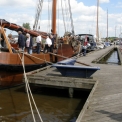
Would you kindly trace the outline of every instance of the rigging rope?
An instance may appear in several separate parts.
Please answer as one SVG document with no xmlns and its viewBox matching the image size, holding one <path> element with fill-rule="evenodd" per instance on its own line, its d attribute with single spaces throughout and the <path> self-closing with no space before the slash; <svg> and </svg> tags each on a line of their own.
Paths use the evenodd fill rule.
<svg viewBox="0 0 122 122">
<path fill-rule="evenodd" d="M 39 0 L 37 3 L 37 8 L 36 12 L 34 25 L 33 28 L 35 30 L 37 30 L 38 25 L 41 11 L 42 11 L 43 0 Z"/>
<path fill-rule="evenodd" d="M 66 27 L 65 23 L 64 14 L 63 7 L 62 0 L 61 0 L 61 4 L 62 12 L 63 20 L 65 32 L 66 32 Z"/>
<path fill-rule="evenodd" d="M 72 32 L 74 36 L 74 27 L 73 22 L 71 9 L 70 0 L 68 0 L 69 5 L 69 9 L 71 22 Z"/>
<path fill-rule="evenodd" d="M 61 7 L 62 11 L 63 21 L 64 25 L 65 33 L 68 32 L 72 32 L 73 36 L 74 34 L 74 28 L 72 16 L 71 8 L 70 4 L 70 0 L 65 0 L 65 3 L 63 4 L 65 4 L 63 8 L 62 0 L 61 1 Z"/>
<path fill-rule="evenodd" d="M 67 5 L 67 2 L 65 0 L 65 9 L 66 13 L 65 11 L 66 15 L 66 18 L 67 22 L 66 20 L 67 30 L 66 30 L 68 33 L 69 29 L 69 23 L 70 19 L 69 14 L 69 9 Z"/>
<path fill-rule="evenodd" d="M 51 17 L 50 4 L 50 0 L 48 0 L 48 23 L 47 28 L 47 32 L 50 33 L 51 27 Z"/>
</svg>

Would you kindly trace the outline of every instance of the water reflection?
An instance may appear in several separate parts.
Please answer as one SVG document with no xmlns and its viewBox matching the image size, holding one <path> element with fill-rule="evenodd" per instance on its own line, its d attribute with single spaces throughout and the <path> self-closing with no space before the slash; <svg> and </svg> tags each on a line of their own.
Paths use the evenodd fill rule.
<svg viewBox="0 0 122 122">
<path fill-rule="evenodd" d="M 114 51 L 111 55 L 106 62 L 110 64 L 118 64 L 119 60 L 118 58 L 118 54 L 117 51 Z"/>
<path fill-rule="evenodd" d="M 77 91 L 76 89 L 74 92 L 74 98 L 69 98 L 68 95 L 68 90 L 57 89 L 51 88 L 45 88 L 39 87 L 34 90 L 33 91 L 34 98 L 41 115 L 44 122 L 75 122 L 75 121 L 79 114 L 89 94 L 89 92 Z M 27 95 L 24 91 L 25 89 L 24 85 L 22 86 L 21 86 L 9 89 L 1 90 L 0 91 L 0 121 L 9 122 L 33 122 L 33 121 L 28 100 Z M 36 116 L 36 122 L 40 122 L 34 107 L 33 107 L 35 118 Z"/>
</svg>

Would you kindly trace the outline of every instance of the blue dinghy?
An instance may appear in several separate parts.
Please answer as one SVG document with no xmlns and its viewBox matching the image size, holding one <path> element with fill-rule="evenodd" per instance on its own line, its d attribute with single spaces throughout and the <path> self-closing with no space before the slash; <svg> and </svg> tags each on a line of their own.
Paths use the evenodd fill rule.
<svg viewBox="0 0 122 122">
<path fill-rule="evenodd" d="M 87 78 L 92 77 L 90 76 L 98 70 L 100 70 L 100 67 L 96 67 L 84 66 L 68 65 L 53 64 L 52 66 L 57 68 L 59 71 L 63 76 L 78 77 Z"/>
<path fill-rule="evenodd" d="M 57 64 L 66 65 L 74 65 L 76 61 L 76 59 L 70 59 L 72 58 L 68 59 L 67 59 L 57 62 Z"/>
</svg>

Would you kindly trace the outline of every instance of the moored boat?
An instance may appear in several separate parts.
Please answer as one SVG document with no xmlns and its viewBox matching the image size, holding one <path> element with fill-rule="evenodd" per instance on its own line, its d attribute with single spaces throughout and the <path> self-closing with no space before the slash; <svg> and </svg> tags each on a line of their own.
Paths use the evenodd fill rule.
<svg viewBox="0 0 122 122">
<path fill-rule="evenodd" d="M 24 52 L 19 51 L 17 44 L 10 44 L 4 30 L 4 28 L 6 28 L 17 32 L 21 30 L 21 31 L 25 33 L 29 33 L 32 37 L 36 37 L 39 35 L 41 35 L 42 38 L 47 38 L 47 33 L 45 32 L 38 31 L 34 30 L 30 30 L 18 25 L 14 23 L 11 23 L 3 19 L 0 19 L 0 24 L 1 34 L 3 35 L 5 43 L 6 43 L 7 48 L 3 48 L 3 46 L 0 50 L 0 68 L 6 71 L 10 71 L 15 72 L 17 73 L 13 75 L 14 76 L 10 78 L 10 77 L 0 81 L 0 85 L 9 86 L 11 81 L 12 82 L 13 82 L 12 84 L 16 83 L 17 80 L 23 81 L 22 80 L 20 77 L 15 80 L 12 79 L 19 74 L 17 72 L 23 71 L 22 60 L 23 56 L 24 58 L 24 66 L 27 72 L 28 71 L 32 70 L 45 66 L 46 64 L 50 64 L 55 62 L 60 61 L 64 59 L 63 56 L 68 58 L 72 57 L 75 53 L 74 54 L 73 47 L 72 48 L 71 44 L 65 44 L 59 43 L 58 46 L 56 53 L 57 54 L 62 56 L 63 57 L 58 57 L 55 55 L 49 54 L 51 53 L 46 53 L 40 52 L 40 54 L 34 53 L 30 55 L 31 54 L 27 54 Z M 56 35 L 56 11 L 54 5 L 56 6 L 56 0 L 54 0 L 52 8 L 53 8 L 53 12 L 51 12 L 55 15 L 51 18 L 53 19 L 52 30 L 52 34 Z"/>
</svg>

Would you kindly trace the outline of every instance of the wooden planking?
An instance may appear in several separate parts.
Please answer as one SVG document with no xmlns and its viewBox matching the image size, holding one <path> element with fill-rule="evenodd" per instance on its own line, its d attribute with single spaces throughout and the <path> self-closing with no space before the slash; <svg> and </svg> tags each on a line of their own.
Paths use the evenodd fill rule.
<svg viewBox="0 0 122 122">
<path fill-rule="evenodd" d="M 93 87 L 96 81 L 97 80 L 95 80 L 92 78 L 83 78 L 67 77 L 63 77 L 59 71 L 58 73 L 58 70 L 56 68 L 49 66 L 48 67 L 42 68 L 39 69 L 31 72 L 27 73 L 27 78 L 29 79 L 29 83 L 38 84 L 48 86 L 57 87 L 61 88 L 60 87 L 72 88 L 85 89 L 91 90 Z M 24 79 L 23 80 L 25 83 Z"/>
<path fill-rule="evenodd" d="M 111 109 L 110 107 L 105 109 L 106 110 L 100 110 L 90 111 L 90 109 L 88 113 L 87 111 L 87 114 L 84 115 L 84 118 L 94 118 L 94 115 L 97 119 L 97 116 L 102 117 L 105 115 L 103 114 L 101 114 L 100 111 L 108 111 L 112 113 L 115 113 L 117 109 L 118 113 L 120 112 L 118 111 L 122 111 L 119 109 L 122 109 L 122 107 L 119 106 L 121 105 L 116 105 L 118 106 L 113 106 Z"/>
<path fill-rule="evenodd" d="M 93 65 L 98 66 L 102 69 L 101 70 L 96 72 L 92 77 L 99 80 L 99 82 L 94 93 L 89 101 L 89 104 L 88 104 L 84 113 L 81 119 L 78 121 L 76 122 L 122 122 L 122 103 L 121 105 L 122 97 L 122 67 L 119 65 L 120 66 L 102 64 L 90 64 Z M 82 60 L 82 62 L 86 61 L 86 63 L 91 63 L 92 60 L 95 60 L 96 56 L 97 58 L 104 53 L 105 53 L 109 50 L 110 50 L 114 47 L 110 47 L 103 50 L 100 50 L 90 54 L 86 57 L 82 57 L 78 60 Z"/>
<path fill-rule="evenodd" d="M 100 101 L 96 100 L 99 102 L 94 102 L 93 100 L 90 104 L 90 108 L 89 106 L 90 109 L 91 107 L 94 108 L 98 105 L 104 105 L 105 106 L 109 104 L 107 103 L 111 104 L 110 103 L 118 102 L 118 99 L 114 98 L 115 99 L 110 98 L 112 99 L 102 100 L 98 100 Z M 118 98 L 120 99 L 121 102 L 122 100 L 122 98 Z"/>
<path fill-rule="evenodd" d="M 80 114 L 76 122 L 119 122 L 117 121 L 121 122 L 122 118 L 122 103 L 121 105 L 122 97 L 122 67 L 120 66 L 111 65 L 101 64 L 92 64 L 91 61 L 95 59 L 97 56 L 97 58 L 113 48 L 114 47 L 109 47 L 107 48 L 102 50 L 96 51 L 87 55 L 86 57 L 82 57 L 78 59 L 78 60 L 94 66 L 98 66 L 102 69 L 99 71 L 98 71 L 94 74 L 93 75 L 93 79 L 87 79 L 87 81 L 85 81 L 84 79 L 76 80 L 72 81 L 69 76 L 69 78 L 60 78 L 62 77 L 60 73 L 54 68 L 48 68 L 44 70 L 37 71 L 37 73 L 32 73 L 32 75 L 30 76 L 28 76 L 33 82 L 39 83 L 40 81 L 46 84 L 47 82 L 49 85 L 49 79 L 50 81 L 52 80 L 53 85 L 57 83 L 53 81 L 58 81 L 57 84 L 59 86 L 63 86 L 65 82 L 70 83 L 65 86 L 72 86 L 75 82 L 83 84 L 83 82 L 86 82 L 91 85 L 94 81 L 98 80 L 99 80 L 99 82 L 97 81 L 97 85 L 95 84 Z M 82 86 L 80 87 L 89 88 L 86 86 Z M 34 82 L 34 77 L 36 79 Z M 47 79 L 44 78 L 47 77 Z M 77 88 L 79 86 L 78 84 Z M 91 81 L 94 80 L 93 82 Z"/>
<path fill-rule="evenodd" d="M 77 120 L 76 121 L 76 122 L 80 122 L 82 119 L 85 112 L 86 111 L 89 104 L 91 98 L 98 84 L 98 82 L 97 80 L 92 90 L 91 91 L 91 92 L 85 103 L 85 105 L 84 105 L 82 110 L 79 115 Z"/>
<path fill-rule="evenodd" d="M 37 74 L 39 75 L 30 75 L 28 76 L 29 82 L 30 83 L 45 85 L 55 86 L 62 87 L 66 87 L 77 88 L 92 89 L 92 88 L 96 81 L 91 79 L 74 78 L 66 77 L 49 76 L 47 76 L 41 75 Z"/>
</svg>

